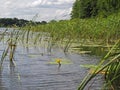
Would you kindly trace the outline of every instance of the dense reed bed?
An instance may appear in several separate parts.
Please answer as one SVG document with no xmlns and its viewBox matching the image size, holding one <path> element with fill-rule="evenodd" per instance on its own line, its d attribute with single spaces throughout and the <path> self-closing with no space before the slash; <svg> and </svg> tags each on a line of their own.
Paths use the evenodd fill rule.
<svg viewBox="0 0 120 90">
<path fill-rule="evenodd" d="M 120 38 L 120 28 L 119 30 L 120 26 L 120 14 L 118 13 L 119 14 L 114 14 L 110 16 L 109 16 L 106 18 L 96 17 L 98 18 L 84 19 L 77 19 L 62 21 L 63 20 L 56 22 L 49 22 L 48 24 L 42 25 L 31 26 L 30 30 L 35 31 L 46 32 L 50 33 L 50 34 L 53 39 L 54 40 L 58 41 L 59 40 L 68 39 L 68 41 L 72 39 L 73 40 L 78 42 L 79 41 L 82 39 L 87 39 L 96 41 L 100 42 L 100 41 L 104 42 L 102 41 L 109 43 L 113 42 L 118 39 Z M 28 29 L 29 26 L 27 26 L 23 29 Z"/>
</svg>

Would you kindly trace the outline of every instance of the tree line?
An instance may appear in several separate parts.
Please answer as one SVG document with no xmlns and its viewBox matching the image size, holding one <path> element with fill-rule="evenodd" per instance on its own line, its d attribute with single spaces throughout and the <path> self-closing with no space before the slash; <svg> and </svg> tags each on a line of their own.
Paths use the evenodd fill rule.
<svg viewBox="0 0 120 90">
<path fill-rule="evenodd" d="M 22 19 L 14 18 L 0 18 L 0 27 L 11 27 L 16 26 L 20 27 L 25 26 L 29 24 L 32 25 L 44 24 L 48 23 L 45 21 L 39 22 L 35 22 Z"/>
<path fill-rule="evenodd" d="M 73 6 L 71 14 L 71 18 L 87 18 L 99 16 L 106 17 L 111 14 L 114 13 L 118 12 L 120 9 L 120 0 L 76 0 L 73 5 Z"/>
</svg>

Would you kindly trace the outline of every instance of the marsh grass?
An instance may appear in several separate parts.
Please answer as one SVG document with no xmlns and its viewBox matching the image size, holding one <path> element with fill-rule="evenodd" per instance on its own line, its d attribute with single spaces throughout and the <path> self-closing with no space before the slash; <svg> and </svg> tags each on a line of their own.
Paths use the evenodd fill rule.
<svg viewBox="0 0 120 90">
<path fill-rule="evenodd" d="M 107 70 L 105 74 L 105 82 L 106 80 L 105 86 L 106 86 L 108 85 L 107 89 L 118 90 L 120 85 L 118 83 L 120 79 L 120 64 L 119 66 L 120 62 L 119 64 L 120 56 L 120 52 L 116 54 L 117 55 L 111 57 L 111 53 L 112 54 L 114 53 L 114 49 L 119 47 L 116 47 L 120 44 L 120 40 L 119 39 L 117 43 L 116 41 L 116 43 L 111 49 L 105 56 L 102 60 L 101 58 L 101 60 L 97 67 L 95 67 L 95 69 L 93 73 L 91 74 L 92 73 L 87 73 L 89 74 L 85 76 L 85 77 L 78 88 L 78 90 L 84 90 L 85 87 L 88 83 L 90 81 L 98 74 L 103 70 L 104 70 L 108 69 Z M 106 61 L 107 59 L 107 63 L 105 63 Z M 107 87 L 103 87 L 105 88 Z"/>
<path fill-rule="evenodd" d="M 2 56 L 0 62 L 0 69 L 2 69 L 3 62 L 5 58 L 7 55 L 9 48 L 8 46 L 7 49 L 4 50 L 2 54 Z"/>
<path fill-rule="evenodd" d="M 8 33 L 10 34 L 7 36 L 7 40 L 5 40 L 7 44 L 7 45 L 2 54 L 2 56 L 0 62 L 0 68 L 2 68 L 2 66 L 3 62 L 7 55 L 9 55 L 10 64 L 13 65 L 15 65 L 13 59 L 14 61 L 14 56 L 17 45 L 19 36 L 19 31 L 16 31 L 14 30 Z M 4 31 L 3 33 L 4 35 L 2 36 L 6 35 Z M 5 31 L 6 31 L 6 30 L 5 29 Z"/>
<path fill-rule="evenodd" d="M 19 31 L 15 32 L 16 33 L 12 32 L 11 31 L 10 40 L 9 38 L 8 42 L 10 49 L 10 54 L 9 57 L 11 62 L 13 59 L 13 58 L 17 44 L 17 41 L 19 37 Z M 14 37 L 13 35 L 14 33 Z"/>
<path fill-rule="evenodd" d="M 48 40 L 49 45 L 48 47 L 52 48 L 54 45 L 59 43 L 59 46 L 60 44 L 62 48 L 63 46 L 63 51 L 67 52 L 69 48 L 70 48 L 73 43 L 74 42 L 79 44 L 83 44 L 87 42 L 88 40 L 93 43 L 98 43 L 98 45 L 102 45 L 106 46 L 109 45 L 113 45 L 116 41 L 116 40 L 120 38 L 120 16 L 119 18 L 120 14 L 119 12 L 118 14 L 114 14 L 109 16 L 110 17 L 105 18 L 97 17 L 98 18 L 84 19 L 77 19 L 67 20 L 55 22 L 49 22 L 48 24 L 42 25 L 38 25 L 32 26 L 32 25 L 24 27 L 23 29 L 25 30 L 29 30 L 27 32 L 27 40 L 26 40 L 28 43 L 28 39 L 30 31 L 37 32 L 35 33 L 42 32 L 47 33 L 51 36 L 48 37 L 52 38 Z M 35 38 L 34 43 L 38 42 L 39 38 L 41 37 L 39 33 Z M 82 41 L 84 42 L 81 42 Z"/>
</svg>

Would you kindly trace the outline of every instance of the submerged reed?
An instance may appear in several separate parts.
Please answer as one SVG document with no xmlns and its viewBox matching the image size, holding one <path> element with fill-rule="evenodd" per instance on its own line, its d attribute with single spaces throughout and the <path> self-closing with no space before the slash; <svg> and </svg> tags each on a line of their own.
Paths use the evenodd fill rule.
<svg viewBox="0 0 120 90">
<path fill-rule="evenodd" d="M 9 55 L 10 65 L 14 65 L 14 61 L 13 61 L 16 48 L 18 41 L 19 35 L 19 31 L 16 31 L 14 30 L 8 33 L 10 34 L 6 37 L 9 39 L 6 40 L 7 46 L 6 50 L 5 48 L 2 54 L 2 56 L 0 62 L 0 68 L 2 68 L 2 65 L 4 60 L 7 55 Z M 5 33 L 4 35 L 6 35 Z"/>
</svg>

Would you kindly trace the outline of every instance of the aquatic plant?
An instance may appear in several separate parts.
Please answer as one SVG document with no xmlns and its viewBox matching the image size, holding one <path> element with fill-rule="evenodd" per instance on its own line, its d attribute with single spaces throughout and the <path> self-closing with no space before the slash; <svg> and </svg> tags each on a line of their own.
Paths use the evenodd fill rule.
<svg viewBox="0 0 120 90">
<path fill-rule="evenodd" d="M 2 65 L 4 60 L 7 55 L 9 48 L 8 46 L 7 49 L 4 50 L 2 54 L 2 56 L 0 62 L 0 69 L 2 69 Z"/>
<path fill-rule="evenodd" d="M 7 55 L 9 55 L 10 65 L 14 65 L 14 61 L 13 61 L 16 48 L 18 41 L 19 35 L 19 31 L 12 30 L 14 31 L 9 32 L 9 35 L 7 41 L 6 39 L 7 46 L 4 50 L 2 54 L 2 56 L 0 62 L 0 68 L 2 68 L 2 65 L 4 60 Z M 6 35 L 5 33 L 4 35 Z"/>
<path fill-rule="evenodd" d="M 120 69 L 120 62 L 119 64 L 120 58 L 120 48 L 117 54 L 114 52 L 114 50 L 119 48 L 118 45 L 120 45 L 120 41 L 119 39 L 116 43 L 105 56 L 99 63 L 97 67 L 95 67 L 95 69 L 92 73 L 91 75 L 90 71 L 88 74 L 83 80 L 78 88 L 78 90 L 83 90 L 88 83 L 90 81 L 99 73 L 104 70 L 106 70 L 105 75 L 105 82 L 106 80 L 105 86 L 109 86 L 107 87 L 103 87 L 109 89 L 118 90 L 120 85 L 118 83 L 120 80 L 120 71 L 119 73 Z M 107 62 L 107 63 L 104 62 L 108 61 Z M 114 54 L 116 55 L 113 55 Z"/>
<path fill-rule="evenodd" d="M 120 17 L 120 13 L 117 14 L 113 14 L 107 17 L 108 18 L 103 18 L 99 17 L 88 19 L 77 19 L 67 20 L 55 22 L 50 22 L 44 25 L 27 26 L 21 29 L 25 29 L 21 31 L 25 32 L 24 31 L 24 30 L 28 30 L 27 33 L 26 41 L 28 41 L 29 32 L 37 32 L 35 33 L 43 32 L 48 34 L 49 35 L 45 35 L 49 37 L 48 44 L 49 49 L 47 50 L 51 51 L 51 48 L 56 45 L 59 45 L 59 47 L 62 47 L 64 52 L 67 52 L 72 45 L 73 43 L 82 44 L 87 43 L 88 41 L 92 43 L 97 43 L 99 46 L 100 44 L 105 45 L 114 44 L 116 40 L 120 38 Z M 36 41 L 41 37 L 39 33 L 35 38 L 34 43 L 40 41 Z M 24 36 L 23 41 L 25 38 Z M 32 34 L 31 35 L 32 37 Z M 33 35 L 34 37 L 34 34 Z"/>
</svg>

